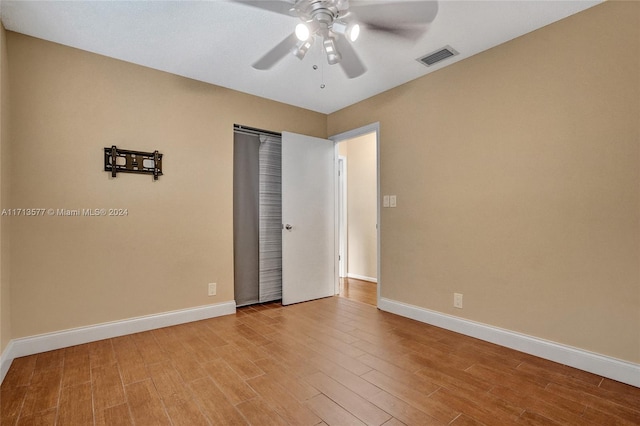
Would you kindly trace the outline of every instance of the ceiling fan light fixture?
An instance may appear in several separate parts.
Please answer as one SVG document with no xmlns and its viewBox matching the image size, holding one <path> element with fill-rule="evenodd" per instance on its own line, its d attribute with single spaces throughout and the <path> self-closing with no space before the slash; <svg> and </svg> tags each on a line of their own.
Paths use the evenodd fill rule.
<svg viewBox="0 0 640 426">
<path fill-rule="evenodd" d="M 342 21 L 338 20 L 334 21 L 331 27 L 331 30 L 335 33 L 343 35 L 347 33 L 348 24 Z"/>
<path fill-rule="evenodd" d="M 301 41 L 307 41 L 309 38 L 311 33 L 307 25 L 303 23 L 300 23 L 296 26 L 295 31 L 296 37 Z"/>
<path fill-rule="evenodd" d="M 296 46 L 291 51 L 294 56 L 301 60 L 303 59 L 313 43 L 313 38 L 309 38 L 308 40 L 304 41 L 299 41 Z"/>
<path fill-rule="evenodd" d="M 342 21 L 337 20 L 333 22 L 331 29 L 334 33 L 338 34 L 343 35 L 348 38 L 351 42 L 355 42 L 358 38 L 360 33 L 360 25 L 356 23 L 352 24 L 348 24 Z"/>
<path fill-rule="evenodd" d="M 336 47 L 335 40 L 333 37 L 328 36 L 324 38 L 323 45 L 326 53 L 328 62 L 331 65 L 338 63 L 342 58 Z"/>
</svg>

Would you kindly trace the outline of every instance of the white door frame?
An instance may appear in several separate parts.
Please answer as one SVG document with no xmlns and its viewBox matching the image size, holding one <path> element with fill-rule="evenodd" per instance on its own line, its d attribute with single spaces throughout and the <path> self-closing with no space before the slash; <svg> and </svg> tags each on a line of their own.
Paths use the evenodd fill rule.
<svg viewBox="0 0 640 426">
<path fill-rule="evenodd" d="M 330 137 L 328 138 L 336 143 L 336 150 L 338 143 L 346 140 L 355 138 L 362 135 L 375 132 L 376 136 L 376 195 L 377 201 L 376 205 L 377 241 L 377 303 L 379 305 L 381 294 L 382 279 L 380 266 L 381 250 L 381 205 L 380 201 L 381 197 L 380 192 L 380 123 L 376 122 L 356 129 L 350 130 Z"/>
<path fill-rule="evenodd" d="M 339 192 L 338 197 L 339 215 L 339 279 L 347 276 L 348 255 L 347 244 L 347 178 L 347 156 L 338 156 L 339 169 L 339 176 L 338 180 L 339 184 Z"/>
</svg>

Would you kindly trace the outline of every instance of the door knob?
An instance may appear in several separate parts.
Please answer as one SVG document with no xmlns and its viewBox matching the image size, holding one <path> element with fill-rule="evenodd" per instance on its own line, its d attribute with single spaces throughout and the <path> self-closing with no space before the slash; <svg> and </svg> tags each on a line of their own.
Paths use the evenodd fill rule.
<svg viewBox="0 0 640 426">
<path fill-rule="evenodd" d="M 293 227 L 291 226 L 293 225 L 287 224 L 285 225 L 285 229 L 291 231 Z"/>
</svg>

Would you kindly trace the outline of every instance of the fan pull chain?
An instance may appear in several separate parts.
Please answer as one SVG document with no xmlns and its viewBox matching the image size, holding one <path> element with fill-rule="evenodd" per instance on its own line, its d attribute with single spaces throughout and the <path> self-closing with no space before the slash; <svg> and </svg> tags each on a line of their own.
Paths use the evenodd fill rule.
<svg viewBox="0 0 640 426">
<path fill-rule="evenodd" d="M 321 81 L 320 88 L 323 89 L 327 86 L 325 84 L 324 81 L 324 67 L 321 61 L 320 72 L 321 70 Z M 312 68 L 317 71 L 319 67 L 317 67 L 319 66 L 314 64 Z"/>
</svg>

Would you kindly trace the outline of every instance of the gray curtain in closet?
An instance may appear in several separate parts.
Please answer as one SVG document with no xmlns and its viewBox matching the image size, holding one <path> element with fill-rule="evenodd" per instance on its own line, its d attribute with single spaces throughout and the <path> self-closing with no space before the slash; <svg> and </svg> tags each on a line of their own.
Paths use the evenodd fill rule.
<svg viewBox="0 0 640 426">
<path fill-rule="evenodd" d="M 281 138 L 272 136 L 260 135 L 259 164 L 259 248 L 260 302 L 264 302 L 281 299 L 282 295 L 282 200 L 281 189 L 282 185 L 281 158 Z"/>
</svg>

